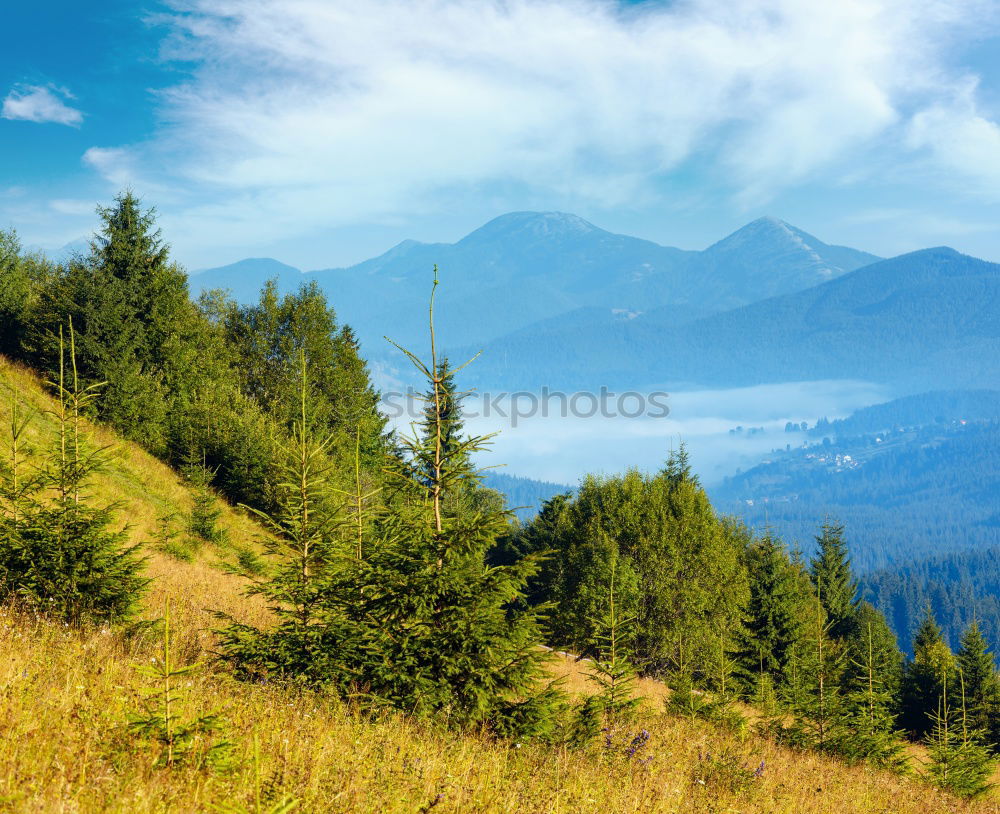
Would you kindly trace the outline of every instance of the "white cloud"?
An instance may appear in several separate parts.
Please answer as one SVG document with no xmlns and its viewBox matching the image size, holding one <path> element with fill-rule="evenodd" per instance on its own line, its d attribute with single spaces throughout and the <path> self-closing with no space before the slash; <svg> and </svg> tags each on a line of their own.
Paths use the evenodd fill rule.
<svg viewBox="0 0 1000 814">
<path fill-rule="evenodd" d="M 23 120 L 41 123 L 55 123 L 77 127 L 82 123 L 83 116 L 82 112 L 66 104 L 65 99 L 73 99 L 72 95 L 64 89 L 51 86 L 36 86 L 26 85 L 13 88 L 3 102 L 0 112 L 0 118 L 15 120 Z"/>
<path fill-rule="evenodd" d="M 85 216 L 89 217 L 93 216 L 96 208 L 95 204 L 92 200 L 82 199 L 54 199 L 48 202 L 52 210 L 60 214 L 75 216 Z"/>
<path fill-rule="evenodd" d="M 925 150 L 933 159 L 937 169 L 951 174 L 953 182 L 996 200 L 1000 186 L 1000 125 L 983 115 L 975 101 L 975 85 L 971 82 L 966 91 L 953 100 L 932 105 L 914 116 L 908 131 L 908 143 L 912 148 Z"/>
<path fill-rule="evenodd" d="M 796 0 L 700 0 L 626 8 L 607 0 L 193 0 L 168 19 L 175 31 L 164 52 L 195 63 L 194 79 L 162 95 L 162 128 L 150 142 L 127 149 L 92 148 L 86 160 L 114 181 L 133 177 L 132 166 L 166 168 L 154 181 L 193 203 L 174 209 L 172 220 L 193 241 L 218 239 L 221 230 L 237 241 L 276 238 L 312 229 L 446 208 L 467 193 L 515 198 L 534 193 L 611 208 L 658 198 L 664 177 L 697 165 L 700 183 L 752 203 L 819 176 L 843 173 L 886 138 L 895 141 L 911 117 L 940 115 L 952 124 L 935 124 L 941 159 L 967 171 L 976 163 L 963 155 L 988 150 L 996 125 L 983 118 L 954 130 L 953 101 L 966 92 L 967 82 L 944 67 L 951 36 L 970 20 L 983 27 L 996 18 L 996 4 L 978 0 L 847 0 L 825 3 Z"/>
</svg>

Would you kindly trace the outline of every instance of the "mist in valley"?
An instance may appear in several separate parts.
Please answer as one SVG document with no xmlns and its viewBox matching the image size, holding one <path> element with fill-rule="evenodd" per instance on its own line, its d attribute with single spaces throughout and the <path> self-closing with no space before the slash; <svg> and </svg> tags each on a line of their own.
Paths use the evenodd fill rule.
<svg viewBox="0 0 1000 814">
<path fill-rule="evenodd" d="M 528 394 L 497 395 L 474 392 L 467 396 L 462 409 L 467 430 L 482 435 L 494 433 L 491 450 L 478 462 L 507 474 L 574 485 L 587 473 L 616 473 L 633 466 L 646 471 L 658 469 L 670 452 L 684 442 L 696 472 L 708 487 L 737 472 L 766 460 L 773 449 L 800 446 L 808 439 L 804 431 L 786 432 L 787 423 L 813 426 L 820 417 L 841 418 L 860 408 L 892 399 L 888 387 L 868 382 L 839 380 L 787 383 L 741 388 L 668 393 L 608 394 L 605 401 L 610 409 L 600 411 L 600 394 L 550 394 L 547 400 Z M 420 413 L 419 400 L 397 396 L 387 404 L 393 425 L 404 432 Z"/>
</svg>

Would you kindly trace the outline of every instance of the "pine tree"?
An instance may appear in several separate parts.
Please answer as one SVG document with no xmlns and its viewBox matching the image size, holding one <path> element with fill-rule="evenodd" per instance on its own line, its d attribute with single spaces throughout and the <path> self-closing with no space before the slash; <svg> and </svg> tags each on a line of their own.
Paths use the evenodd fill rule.
<svg viewBox="0 0 1000 814">
<path fill-rule="evenodd" d="M 913 645 L 914 657 L 905 668 L 901 691 L 901 724 L 905 730 L 922 738 L 930 729 L 930 721 L 938 709 L 944 685 L 950 681 L 955 668 L 955 659 L 944 639 L 930 607 L 927 606 L 923 620 L 915 636 Z"/>
<path fill-rule="evenodd" d="M 787 675 L 788 685 L 785 691 L 789 709 L 795 718 L 790 733 L 798 743 L 824 750 L 833 749 L 842 737 L 842 700 L 840 696 L 839 683 L 844 651 L 831 636 L 832 625 L 827 619 L 820 592 L 812 601 L 812 619 L 804 636 L 793 646 Z"/>
<path fill-rule="evenodd" d="M 81 387 L 76 373 L 74 336 L 71 324 L 69 376 L 61 346 L 58 382 L 54 383 L 59 403 L 54 415 L 58 432 L 43 469 L 29 481 L 24 481 L 19 457 L 20 437 L 25 425 L 15 417 L 12 427 L 11 456 L 4 492 L 6 499 L 0 524 L 0 591 L 4 597 L 13 596 L 54 617 L 72 624 L 123 622 L 133 616 L 146 582 L 140 575 L 143 563 L 136 546 L 126 546 L 126 531 L 112 531 L 116 506 L 92 507 L 86 492 L 87 480 L 102 466 L 103 450 L 88 450 L 81 428 L 81 415 L 97 397 L 98 386 Z"/>
<path fill-rule="evenodd" d="M 683 483 L 691 483 L 695 486 L 699 485 L 698 477 L 694 474 L 690 461 L 690 456 L 686 444 L 681 442 L 677 451 L 671 449 L 666 462 L 660 474 L 673 486 Z"/>
<path fill-rule="evenodd" d="M 620 607 L 616 604 L 615 587 L 616 568 L 612 567 L 608 591 L 608 603 L 605 613 L 595 620 L 595 650 L 599 655 L 594 658 L 594 667 L 586 673 L 600 688 L 593 701 L 585 710 L 595 706 L 602 711 L 604 727 L 612 730 L 633 719 L 641 700 L 636 694 L 636 674 L 629 657 L 630 648 L 634 639 L 635 616 L 622 616 Z"/>
<path fill-rule="evenodd" d="M 957 655 L 957 663 L 963 677 L 968 725 L 973 729 L 985 734 L 993 745 L 997 744 L 998 717 L 1000 717 L 1000 678 L 997 673 L 994 657 L 990 652 L 977 622 L 973 621 L 963 633 Z"/>
<path fill-rule="evenodd" d="M 79 372 L 84 387 L 101 382 L 106 386 L 96 412 L 126 437 L 161 455 L 167 448 L 168 393 L 163 381 L 165 359 L 162 351 L 171 346 L 167 340 L 178 333 L 180 317 L 194 310 L 188 299 L 186 274 L 168 262 L 168 251 L 155 224 L 155 211 L 142 211 L 140 202 L 129 190 L 118 195 L 113 206 L 97 208 L 103 227 L 93 238 L 89 255 L 74 257 L 41 291 L 30 312 L 30 327 L 25 343 L 30 359 L 37 367 L 55 372 L 58 365 L 58 328 L 70 318 L 76 328 Z"/>
<path fill-rule="evenodd" d="M 850 762 L 865 761 L 876 766 L 902 772 L 908 771 L 902 734 L 895 729 L 895 713 L 896 699 L 890 687 L 891 673 L 887 669 L 879 627 L 876 619 L 863 619 L 864 631 L 853 633 L 848 653 L 852 656 L 844 700 L 842 724 L 844 728 L 832 746 L 835 751 Z"/>
<path fill-rule="evenodd" d="M 172 651 L 169 602 L 163 621 L 163 645 L 160 657 L 153 660 L 152 664 L 139 666 L 140 673 L 156 681 L 157 686 L 147 690 L 143 713 L 129 715 L 129 729 L 134 733 L 156 744 L 159 751 L 153 767 L 160 768 L 172 768 L 182 765 L 210 766 L 214 768 L 223 768 L 229 763 L 231 743 L 224 741 L 215 741 L 212 736 L 220 729 L 222 722 L 216 714 L 209 714 L 185 720 L 177 713 L 184 699 L 178 685 L 183 677 L 188 677 L 200 668 L 200 663 L 177 667 Z"/>
<path fill-rule="evenodd" d="M 331 628 L 343 622 L 328 600 L 342 573 L 345 549 L 341 527 L 344 521 L 331 497 L 329 450 L 333 434 L 317 435 L 316 422 L 310 410 L 308 374 L 305 352 L 300 350 L 300 376 L 297 400 L 298 416 L 292 426 L 292 443 L 286 453 L 276 512 L 251 509 L 271 533 L 261 540 L 269 567 L 262 573 L 244 572 L 250 583 L 247 593 L 265 598 L 278 623 L 263 630 L 222 617 L 231 624 L 222 632 L 222 652 L 240 678 L 277 678 L 315 685 L 330 683 L 346 692 L 355 677 L 347 665 L 347 625 L 338 635 L 338 648 L 333 648 Z"/>
<path fill-rule="evenodd" d="M 959 670 L 957 675 L 959 687 L 958 705 L 950 700 L 948 673 L 944 674 L 936 711 L 931 716 L 932 726 L 926 738 L 930 757 L 929 772 L 937 785 L 963 797 L 977 797 L 991 789 L 993 784 L 989 782 L 996 763 L 984 743 L 985 733 L 973 728 L 968 718 L 963 673 Z"/>
<path fill-rule="evenodd" d="M 788 677 L 796 645 L 804 638 L 808 621 L 805 615 L 808 598 L 803 592 L 803 586 L 783 547 L 768 534 L 754 542 L 747 548 L 746 557 L 750 581 L 750 600 L 746 610 L 740 650 L 738 656 L 745 685 L 749 691 L 759 690 L 768 693 L 781 687 Z"/>
<path fill-rule="evenodd" d="M 830 635 L 836 639 L 843 639 L 849 631 L 851 616 L 857 605 L 857 583 L 852 574 L 846 544 L 843 537 L 844 527 L 827 522 L 823 526 L 821 535 L 816 538 L 818 551 L 810 564 L 810 576 L 817 591 L 820 595 L 823 607 L 830 625 Z"/>
<path fill-rule="evenodd" d="M 845 641 L 846 655 L 843 685 L 845 691 L 867 683 L 867 664 L 871 661 L 881 687 L 889 699 L 889 707 L 893 714 L 898 714 L 900 699 L 900 687 L 902 679 L 904 660 L 895 636 L 882 613 L 866 601 L 862 601 L 855 610 L 850 621 L 850 629 Z"/>
<path fill-rule="evenodd" d="M 509 566 L 488 566 L 484 558 L 508 526 L 504 510 L 491 504 L 476 512 L 449 511 L 449 494 L 476 485 L 480 476 L 469 462 L 489 439 L 481 437 L 462 438 L 449 448 L 445 442 L 446 424 L 442 419 L 442 379 L 434 328 L 434 296 L 438 285 L 436 269 L 429 312 L 430 358 L 428 363 L 400 347 L 427 381 L 432 418 L 420 435 L 405 440 L 406 458 L 392 473 L 399 490 L 392 510 L 382 523 L 353 584 L 363 586 L 348 602 L 343 612 L 364 625 L 365 651 L 379 655 L 357 665 L 368 692 L 395 706 L 419 712 L 443 711 L 457 724 L 487 723 L 503 734 L 545 735 L 555 724 L 555 694 L 540 683 L 545 656 L 540 650 L 542 608 L 529 608 L 523 602 L 527 581 L 538 570 L 539 556 L 530 555 Z"/>
</svg>

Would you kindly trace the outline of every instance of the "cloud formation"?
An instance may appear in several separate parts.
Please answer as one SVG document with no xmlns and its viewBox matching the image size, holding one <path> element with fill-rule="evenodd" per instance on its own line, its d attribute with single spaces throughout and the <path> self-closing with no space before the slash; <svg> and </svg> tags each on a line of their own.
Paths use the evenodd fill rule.
<svg viewBox="0 0 1000 814">
<path fill-rule="evenodd" d="M 182 222 L 193 237 L 225 228 L 234 239 L 288 236 L 298 231 L 445 208 L 468 194 L 495 196 L 499 206 L 534 195 L 613 208 L 665 198 L 679 174 L 697 174 L 699 187 L 756 205 L 782 190 L 818 179 L 844 178 L 889 142 L 897 164 L 925 155 L 949 171 L 975 174 L 980 156 L 996 148 L 997 124 L 976 108 L 971 77 L 948 67 L 947 50 L 973 20 L 980 27 L 996 24 L 997 5 L 983 0 L 841 0 L 835 3 L 805 3 L 800 0 L 698 0 L 631 6 L 604 0 L 193 0 L 176 7 L 163 55 L 195 64 L 193 78 L 161 95 L 162 128 L 147 144 L 107 145 L 89 151 L 87 161 L 108 177 L 193 193 Z M 135 167 L 170 167 L 168 175 L 135 178 Z"/>
<path fill-rule="evenodd" d="M 82 123 L 83 115 L 81 111 L 66 104 L 65 100 L 74 98 L 67 90 L 51 86 L 22 85 L 13 88 L 3 102 L 0 112 L 0 118 L 12 120 L 22 120 L 40 123 L 56 123 L 76 127 Z"/>
</svg>

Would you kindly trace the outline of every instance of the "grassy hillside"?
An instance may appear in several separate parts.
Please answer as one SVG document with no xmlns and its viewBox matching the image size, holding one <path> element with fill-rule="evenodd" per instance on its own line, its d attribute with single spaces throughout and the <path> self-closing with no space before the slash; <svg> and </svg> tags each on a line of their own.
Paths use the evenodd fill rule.
<svg viewBox="0 0 1000 814">
<path fill-rule="evenodd" d="M 183 665 L 206 659 L 206 666 L 181 680 L 181 718 L 216 712 L 225 720 L 219 736 L 233 743 L 233 761 L 227 772 L 194 767 L 171 770 L 154 768 L 155 751 L 127 732 L 127 714 L 139 710 L 152 681 L 136 669 L 158 657 L 156 635 L 125 637 L 111 630 L 77 631 L 5 608 L 0 614 L 0 809 L 27 812 L 134 812 L 267 811 L 287 795 L 299 801 L 297 811 L 464 812 L 921 812 L 1000 811 L 996 801 L 962 804 L 919 781 L 845 765 L 816 754 L 789 750 L 747 734 L 739 735 L 659 713 L 664 687 L 649 681 L 640 686 L 648 701 L 639 723 L 616 735 L 612 750 L 599 743 L 582 752 L 492 741 L 476 733 L 461 735 L 395 714 L 372 716 L 324 696 L 261 684 L 237 684 L 210 662 L 212 609 L 260 622 L 267 610 L 241 597 L 239 580 L 217 567 L 226 553 L 206 546 L 192 562 L 180 562 L 149 548 L 149 573 L 154 579 L 145 601 L 148 617 L 160 617 L 169 598 L 175 634 L 174 655 Z M 188 512 L 191 500 L 176 474 L 144 453 L 99 430 L 91 430 L 98 441 L 113 446 L 110 466 L 93 484 L 96 498 L 120 500 L 134 540 L 147 540 L 164 514 Z M 10 393 L 40 411 L 52 406 L 29 373 L 0 362 L 0 420 L 7 421 Z M 554 654 L 553 669 L 573 692 L 590 691 L 577 663 Z M 221 521 L 233 539 L 247 540 L 257 531 L 249 521 L 227 508 Z M 34 425 L 33 446 L 40 450 L 53 426 L 41 415 Z M 641 727 L 649 731 L 649 740 L 630 757 L 625 751 Z M 751 773 L 764 762 L 759 778 Z"/>
</svg>

